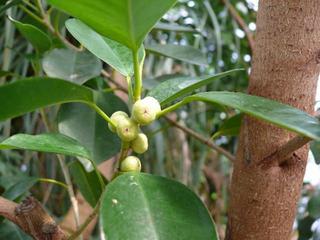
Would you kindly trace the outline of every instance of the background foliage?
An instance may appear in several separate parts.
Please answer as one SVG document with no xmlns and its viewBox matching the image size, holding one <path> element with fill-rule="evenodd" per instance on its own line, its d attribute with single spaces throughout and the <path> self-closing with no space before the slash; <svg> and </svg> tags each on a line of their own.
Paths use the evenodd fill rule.
<svg viewBox="0 0 320 240">
<path fill-rule="evenodd" d="M 128 112 L 125 95 L 121 90 L 126 84 L 126 79 L 120 76 L 113 68 L 125 75 L 133 75 L 133 67 L 130 62 L 131 54 L 127 48 L 110 39 L 100 36 L 78 20 L 70 20 L 68 15 L 54 8 L 49 7 L 49 17 L 45 23 L 40 23 L 38 17 L 37 1 L 15 0 L 4 6 L 6 1 L 1 1 L 0 12 L 0 66 L 0 84 L 14 82 L 18 79 L 31 76 L 46 76 L 64 79 L 77 84 L 87 86 L 97 91 L 96 104 L 109 115 L 119 109 Z M 230 91 L 245 92 L 248 84 L 248 72 L 250 72 L 251 48 L 242 26 L 238 25 L 240 17 L 253 35 L 255 31 L 255 21 L 257 6 L 252 1 L 230 0 L 231 9 L 228 1 L 198 0 L 180 0 L 178 4 L 165 15 L 148 36 L 144 43 L 146 50 L 144 77 L 145 94 L 154 94 L 154 87 L 160 83 L 166 84 L 166 80 L 174 78 L 175 82 L 198 79 L 199 76 L 217 74 L 232 69 L 245 68 L 223 78 L 208 81 L 197 91 Z M 142 156 L 143 171 L 177 180 L 189 186 L 201 198 L 208 208 L 216 223 L 219 235 L 223 238 L 227 220 L 230 175 L 232 171 L 232 164 L 228 158 L 177 128 L 168 119 L 162 118 L 143 129 L 150 139 L 150 150 Z M 49 107 L 0 123 L 0 141 L 16 133 L 39 134 L 53 129 L 77 140 L 94 154 L 90 156 L 99 163 L 114 156 L 120 150 L 120 140 L 108 130 L 102 118 L 88 106 L 77 103 L 69 103 L 58 106 Z M 51 214 L 59 219 L 65 215 L 70 206 L 67 190 L 63 187 L 46 183 L 43 179 L 53 179 L 64 182 L 63 175 L 53 154 L 16 150 L 0 151 L 0 195 L 17 201 L 30 194 L 41 200 Z M 234 154 L 242 116 L 239 112 L 216 105 L 206 105 L 201 102 L 193 102 L 184 106 L 171 116 L 181 125 L 192 129 L 206 138 L 212 137 L 215 144 Z M 320 196 L 318 187 L 305 182 L 300 204 L 293 239 L 319 239 L 318 227 Z M 70 166 L 75 186 L 81 190 L 86 185 L 76 181 L 86 169 L 75 161 L 76 157 L 82 159 L 86 155 L 78 153 L 65 157 Z M 0 239 L 28 239 L 12 224 L 4 220 L 0 225 Z M 312 147 L 316 161 L 320 163 L 319 152 L 319 143 L 313 142 Z M 88 195 L 89 202 L 93 207 L 97 201 L 97 196 L 83 189 Z M 99 39 L 99 44 L 92 45 L 87 37 L 92 34 Z M 118 36 L 118 40 L 129 47 L 137 47 L 133 42 L 126 42 L 122 36 Z M 97 182 L 96 176 L 89 176 L 87 182 Z M 98 227 L 93 234 L 92 239 L 99 239 Z M 108 56 L 108 64 L 101 62 Z M 17 98 L 26 93 L 19 92 Z M 77 51 L 83 47 L 89 50 Z M 231 11 L 236 11 L 238 15 L 234 15 Z M 83 31 L 77 31 L 81 25 Z M 49 3 L 43 2 L 44 7 Z"/>
</svg>

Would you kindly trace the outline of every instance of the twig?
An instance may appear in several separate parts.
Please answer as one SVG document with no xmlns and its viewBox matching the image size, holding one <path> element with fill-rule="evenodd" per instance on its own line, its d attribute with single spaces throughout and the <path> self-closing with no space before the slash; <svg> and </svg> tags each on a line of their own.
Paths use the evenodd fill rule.
<svg viewBox="0 0 320 240">
<path fill-rule="evenodd" d="M 254 38 L 252 33 L 248 27 L 246 23 L 233 6 L 229 1 L 230 0 L 222 0 L 222 1 L 226 6 L 231 15 L 239 25 L 245 33 L 248 40 L 249 46 L 251 50 L 251 52 L 253 52 L 254 46 Z"/>
<path fill-rule="evenodd" d="M 206 138 L 204 137 L 200 134 L 196 132 L 191 129 L 180 124 L 174 120 L 166 116 L 165 115 L 165 119 L 173 125 L 201 142 L 211 148 L 220 153 L 226 157 L 232 162 L 236 161 L 235 160 L 235 156 L 234 156 L 230 153 L 221 147 L 220 147 L 213 143 L 213 142 L 210 138 Z"/>
<path fill-rule="evenodd" d="M 296 136 L 280 147 L 280 148 L 273 152 L 262 160 L 259 164 L 261 165 L 268 166 L 273 166 L 276 162 L 279 166 L 283 165 L 294 152 L 299 149 L 312 140 L 312 139 L 306 137 L 300 136 Z"/>
<path fill-rule="evenodd" d="M 82 233 L 90 223 L 97 215 L 99 211 L 100 207 L 100 200 L 96 205 L 92 212 L 83 223 L 68 239 L 69 240 L 75 240 L 78 236 L 82 234 Z"/>
</svg>

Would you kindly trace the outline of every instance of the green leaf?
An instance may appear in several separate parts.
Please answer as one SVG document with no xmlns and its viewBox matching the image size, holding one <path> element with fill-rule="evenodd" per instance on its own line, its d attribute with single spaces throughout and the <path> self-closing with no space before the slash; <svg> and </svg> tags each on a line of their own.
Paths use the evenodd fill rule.
<svg viewBox="0 0 320 240">
<path fill-rule="evenodd" d="M 81 20 L 96 31 L 104 36 L 123 44 L 135 51 L 139 49 L 143 41 L 147 34 L 157 22 L 178 0 L 121 0 L 123 1 L 115 0 L 94 0 L 96 1 L 88 0 L 49 0 L 49 3 L 65 11 L 71 15 Z"/>
<path fill-rule="evenodd" d="M 50 78 L 31 78 L 27 79 L 23 79 L 0 87 L 0 100 L 1 106 L 0 117 L 0 121 L 10 118 L 16 117 L 35 110 L 38 108 L 44 107 L 50 105 L 71 102 L 77 102 L 92 103 L 94 98 L 94 92 L 88 88 L 84 87 L 62 80 Z"/>
<path fill-rule="evenodd" d="M 316 220 L 310 216 L 306 216 L 305 218 L 298 220 L 298 225 L 299 239 L 297 240 L 309 240 L 313 235 L 313 233 L 311 229 L 312 225 Z"/>
<path fill-rule="evenodd" d="M 51 48 L 51 41 L 47 34 L 42 31 L 38 28 L 30 24 L 25 24 L 13 19 L 14 18 L 10 18 L 10 20 L 14 23 L 16 27 L 20 32 L 33 46 L 39 53 L 43 53 Z"/>
<path fill-rule="evenodd" d="M 8 177 L 6 180 L 2 179 L 0 181 L 1 186 L 5 187 L 6 189 L 2 196 L 3 197 L 10 200 L 16 200 L 27 192 L 28 192 L 30 188 L 34 186 L 38 181 L 38 178 L 32 177 L 23 177 L 16 176 L 12 177 Z M 7 186 L 3 183 L 10 178 L 11 181 L 9 185 L 10 186 Z"/>
<path fill-rule="evenodd" d="M 99 178 L 96 172 L 94 171 L 87 172 L 81 163 L 77 161 L 74 161 L 70 166 L 70 171 L 73 178 L 74 182 L 78 187 L 81 193 L 88 203 L 93 207 L 95 207 L 102 193 L 101 184 L 100 186 Z"/>
<path fill-rule="evenodd" d="M 318 194 L 310 198 L 310 200 L 308 202 L 307 209 L 310 216 L 316 219 L 320 218 L 320 194 Z"/>
<path fill-rule="evenodd" d="M 198 65 L 208 65 L 207 59 L 205 55 L 199 50 L 195 48 L 190 46 L 186 46 L 170 44 L 154 44 L 150 45 L 147 45 L 146 48 L 147 51 L 153 53 L 182 61 L 193 64 Z"/>
<path fill-rule="evenodd" d="M 172 79 L 166 80 L 155 87 L 147 94 L 157 99 L 162 105 L 164 105 L 172 101 L 193 91 L 211 83 L 212 81 L 217 80 L 223 77 L 230 75 L 235 72 L 242 69 L 236 69 L 217 74 L 212 76 L 190 77 L 177 77 Z"/>
<path fill-rule="evenodd" d="M 136 240 L 159 239 L 190 239 L 213 240 L 218 239 L 214 224 L 207 210 L 199 198 L 190 190 L 180 183 L 162 177 L 154 176 L 147 174 L 137 174 L 131 173 L 119 176 L 107 186 L 103 198 L 100 214 L 102 225 L 108 239 L 117 240 Z"/>
<path fill-rule="evenodd" d="M 310 148 L 314 157 L 316 163 L 319 164 L 320 164 L 320 141 L 312 141 L 310 145 Z"/>
<path fill-rule="evenodd" d="M 72 156 L 82 157 L 88 159 L 92 159 L 92 155 L 88 150 L 75 140 L 67 136 L 61 134 L 55 133 L 51 133 L 49 134 L 32 135 L 24 134 L 20 134 L 14 135 L 6 139 L 0 143 L 0 149 L 22 149 L 43 152 L 62 154 Z"/>
<path fill-rule="evenodd" d="M 66 26 L 68 30 L 73 36 L 76 39 L 86 48 L 92 53 L 99 58 L 111 66 L 115 69 L 122 74 L 126 76 L 132 76 L 134 71 L 133 68 L 133 59 L 131 50 L 125 46 L 117 42 L 102 36 L 93 30 L 81 21 L 77 19 L 70 19 L 66 22 Z"/>
<path fill-rule="evenodd" d="M 201 101 L 220 104 L 237 109 L 251 116 L 273 124 L 280 127 L 297 133 L 316 140 L 320 140 L 320 121 L 316 118 L 296 108 L 268 99 L 261 97 L 249 95 L 243 93 L 225 92 L 209 92 L 196 94 L 188 97 L 183 100 L 183 103 L 194 101 Z"/>
<path fill-rule="evenodd" d="M 58 126 L 60 132 L 75 139 L 92 152 L 94 161 L 98 163 L 108 159 L 119 152 L 121 145 L 120 140 L 117 135 L 111 132 L 108 127 L 106 121 L 101 118 L 97 113 L 86 105 L 75 103 L 66 104 L 61 107 L 58 116 Z M 105 112 L 110 116 L 114 111 L 123 111 L 128 112 L 126 104 L 120 99 L 113 94 L 98 92 L 96 96 L 96 104 Z"/>
<path fill-rule="evenodd" d="M 171 31 L 186 33 L 200 33 L 197 30 L 190 27 L 178 25 L 179 24 L 174 24 L 158 22 L 155 26 L 154 28 L 158 30 Z"/>
<path fill-rule="evenodd" d="M 243 114 L 237 114 L 224 121 L 218 130 L 212 137 L 212 138 L 216 138 L 223 135 L 226 136 L 236 136 L 239 134 L 242 120 L 243 118 Z"/>
<path fill-rule="evenodd" d="M 100 60 L 90 53 L 86 51 L 81 52 L 70 49 L 55 49 L 50 52 L 46 54 L 42 61 L 43 69 L 48 76 L 51 77 L 58 78 L 70 81 L 75 83 L 82 84 L 88 80 L 92 78 L 100 75 L 102 68 L 102 64 Z"/>
</svg>

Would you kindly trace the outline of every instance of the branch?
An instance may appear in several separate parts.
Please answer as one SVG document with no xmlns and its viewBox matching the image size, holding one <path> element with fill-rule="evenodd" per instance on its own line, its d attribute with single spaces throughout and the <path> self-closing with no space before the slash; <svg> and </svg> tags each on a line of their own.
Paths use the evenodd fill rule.
<svg viewBox="0 0 320 240">
<path fill-rule="evenodd" d="M 223 2 L 226 6 L 231 15 L 239 25 L 241 28 L 246 34 L 247 39 L 249 44 L 249 46 L 251 50 L 251 52 L 253 52 L 254 46 L 254 38 L 252 33 L 248 27 L 246 23 L 233 6 L 229 1 L 230 0 L 222 0 Z"/>
<path fill-rule="evenodd" d="M 166 116 L 165 115 L 165 119 L 170 123 L 176 127 L 180 129 L 191 136 L 198 140 L 204 144 L 218 152 L 226 157 L 232 162 L 236 161 L 235 160 L 235 156 L 234 156 L 230 153 L 221 147 L 216 145 L 210 138 L 206 138 L 204 137 L 200 134 L 196 132 L 191 129 L 180 124 L 174 120 Z"/>
<path fill-rule="evenodd" d="M 67 236 L 56 223 L 47 213 L 36 199 L 32 197 L 28 197 L 19 204 L 1 197 L 0 198 L 0 215 L 11 221 L 21 228 L 23 231 L 37 240 L 66 240 Z"/>
<path fill-rule="evenodd" d="M 306 137 L 300 136 L 296 136 L 280 147 L 280 148 L 273 152 L 262 160 L 258 165 L 271 166 L 275 163 L 276 163 L 280 166 L 284 164 L 295 151 L 299 149 L 312 140 L 312 139 Z"/>
</svg>

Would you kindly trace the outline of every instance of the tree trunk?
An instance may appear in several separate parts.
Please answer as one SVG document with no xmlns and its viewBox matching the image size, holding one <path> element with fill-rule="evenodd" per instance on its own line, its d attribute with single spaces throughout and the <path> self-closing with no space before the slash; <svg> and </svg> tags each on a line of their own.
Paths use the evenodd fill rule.
<svg viewBox="0 0 320 240">
<path fill-rule="evenodd" d="M 294 153 L 285 161 L 278 159 L 281 163 L 259 164 L 264 158 L 268 156 L 294 136 L 294 134 L 246 116 L 243 122 L 240 137 L 239 147 L 233 173 L 231 187 L 231 196 L 228 227 L 226 240 L 285 240 L 289 239 L 291 232 L 301 188 L 308 154 L 308 146 L 305 146 Z M 314 108 L 317 80 L 319 75 L 320 59 L 320 0 L 260 0 L 257 21 L 257 32 L 253 58 L 252 72 L 250 77 L 249 94 L 261 96 L 288 104 L 313 114 Z"/>
</svg>

